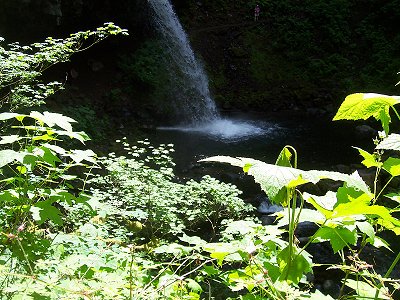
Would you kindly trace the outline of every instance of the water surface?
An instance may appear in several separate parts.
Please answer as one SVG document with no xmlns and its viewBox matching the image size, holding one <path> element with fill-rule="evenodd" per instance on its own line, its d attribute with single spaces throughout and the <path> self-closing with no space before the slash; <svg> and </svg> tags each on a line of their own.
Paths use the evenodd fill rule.
<svg viewBox="0 0 400 300">
<path fill-rule="evenodd" d="M 299 168 L 308 169 L 330 169 L 334 166 L 340 164 L 348 165 L 360 162 L 358 151 L 351 147 L 354 146 L 367 148 L 372 146 L 372 139 L 360 136 L 355 129 L 357 124 L 353 122 L 334 122 L 326 117 L 322 118 L 311 117 L 303 113 L 286 113 L 275 115 L 232 113 L 212 122 L 194 126 L 162 127 L 150 134 L 150 139 L 155 143 L 174 143 L 176 148 L 175 159 L 178 169 L 186 168 L 202 158 L 217 155 L 223 155 L 249 157 L 261 160 L 268 163 L 274 163 L 281 149 L 287 144 L 297 148 Z"/>
</svg>

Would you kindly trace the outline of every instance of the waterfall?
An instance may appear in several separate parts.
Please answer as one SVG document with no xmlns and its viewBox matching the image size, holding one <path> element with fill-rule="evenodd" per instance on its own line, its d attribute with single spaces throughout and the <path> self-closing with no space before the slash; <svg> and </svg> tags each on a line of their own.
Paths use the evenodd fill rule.
<svg viewBox="0 0 400 300">
<path fill-rule="evenodd" d="M 214 121 L 220 118 L 215 103 L 211 97 L 208 84 L 208 79 L 201 63 L 197 60 L 191 47 L 188 38 L 177 17 L 169 0 L 148 0 L 154 16 L 153 20 L 159 33 L 161 34 L 163 45 L 168 54 L 168 68 L 174 82 L 174 88 L 173 92 L 177 103 L 178 116 L 187 124 L 200 124 Z"/>
<path fill-rule="evenodd" d="M 157 127 L 161 130 L 168 130 L 188 132 L 195 134 L 203 134 L 215 139 L 225 142 L 235 142 L 270 133 L 271 129 L 270 125 L 246 120 L 222 118 L 219 113 L 209 91 L 208 79 L 202 65 L 196 58 L 190 45 L 189 40 L 178 19 L 169 0 L 147 0 L 154 15 L 153 20 L 158 31 L 162 38 L 162 45 L 167 57 L 170 84 L 170 88 L 176 103 L 175 106 L 178 117 L 181 121 L 181 125 L 173 127 Z"/>
</svg>

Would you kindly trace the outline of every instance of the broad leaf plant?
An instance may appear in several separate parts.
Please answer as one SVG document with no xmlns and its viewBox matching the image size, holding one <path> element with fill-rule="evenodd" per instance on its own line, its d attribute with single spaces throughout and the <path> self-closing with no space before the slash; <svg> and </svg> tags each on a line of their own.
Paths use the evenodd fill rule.
<svg viewBox="0 0 400 300">
<path fill-rule="evenodd" d="M 266 268 L 269 274 L 279 274 L 279 276 L 270 276 L 271 283 L 285 282 L 289 284 L 299 284 L 303 276 L 312 271 L 313 264 L 305 249 L 312 243 L 329 241 L 334 253 L 339 253 L 343 263 L 330 267 L 342 269 L 344 276 L 340 297 L 345 297 L 345 286 L 354 290 L 357 297 L 368 297 L 374 299 L 391 299 L 391 294 L 398 286 L 398 281 L 389 277 L 400 259 L 400 253 L 396 253 L 395 258 L 385 274 L 377 275 L 372 266 L 360 260 L 360 254 L 368 243 L 376 248 L 385 247 L 390 250 L 390 245 L 378 234 L 384 230 L 393 232 L 396 236 L 400 236 L 400 221 L 396 216 L 400 207 L 400 192 L 390 183 L 400 175 L 400 161 L 398 153 L 400 149 L 400 135 L 390 132 L 391 110 L 400 121 L 400 117 L 395 107 L 400 102 L 400 97 L 375 94 L 356 93 L 348 96 L 342 104 L 333 120 L 365 120 L 372 117 L 381 122 L 383 130 L 375 140 L 375 150 L 373 154 L 356 147 L 363 159 L 362 164 L 367 168 L 375 168 L 376 174 L 373 187 L 369 187 L 356 170 L 352 175 L 338 172 L 313 170 L 302 170 L 297 168 L 297 153 L 293 147 L 287 145 L 281 152 L 275 164 L 270 164 L 249 158 L 218 156 L 207 158 L 202 161 L 228 163 L 242 168 L 244 172 L 252 176 L 273 203 L 286 207 L 286 217 L 278 224 L 283 225 L 288 224 L 289 242 L 278 250 L 275 265 Z M 326 179 L 342 182 L 342 186 L 333 191 L 329 191 L 323 196 L 313 195 L 301 190 L 301 186 L 310 183 L 315 184 Z M 313 221 L 319 228 L 303 247 L 299 247 L 295 235 L 295 230 L 300 221 Z M 378 178 L 384 172 L 387 179 L 380 190 L 377 184 Z M 303 208 L 307 205 L 314 208 L 314 210 Z M 392 205 L 383 205 L 389 201 Z"/>
</svg>

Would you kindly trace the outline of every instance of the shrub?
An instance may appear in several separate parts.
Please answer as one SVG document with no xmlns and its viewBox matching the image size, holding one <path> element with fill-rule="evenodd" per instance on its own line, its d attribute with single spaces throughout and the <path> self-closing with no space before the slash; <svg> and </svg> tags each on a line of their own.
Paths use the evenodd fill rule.
<svg viewBox="0 0 400 300">
<path fill-rule="evenodd" d="M 119 223 L 134 224 L 141 227 L 140 235 L 148 240 L 154 237 L 169 237 L 178 235 L 186 231 L 192 231 L 199 232 L 207 223 L 214 229 L 223 218 L 237 218 L 251 211 L 252 207 L 238 197 L 241 192 L 233 185 L 223 183 L 207 175 L 199 182 L 191 180 L 186 183 L 179 183 L 173 172 L 174 164 L 170 155 L 173 150 L 172 145 L 161 145 L 155 148 L 149 145 L 148 141 L 138 142 L 138 146 L 132 146 L 123 140 L 123 147 L 127 152 L 127 156 L 117 156 L 113 153 L 101 160 L 108 174 L 98 176 L 91 181 L 93 187 L 92 191 L 95 196 L 113 207 L 113 215 Z"/>
</svg>

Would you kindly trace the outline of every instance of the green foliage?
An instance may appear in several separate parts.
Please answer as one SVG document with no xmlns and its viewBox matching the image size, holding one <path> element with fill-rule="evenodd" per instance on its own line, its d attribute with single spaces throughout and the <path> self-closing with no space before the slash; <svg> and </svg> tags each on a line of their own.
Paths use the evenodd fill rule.
<svg viewBox="0 0 400 300">
<path fill-rule="evenodd" d="M 203 160 L 225 162 L 239 167 L 254 178 L 272 201 L 286 207 L 275 224 L 265 226 L 247 218 L 254 209 L 239 198 L 240 191 L 207 175 L 199 181 L 180 182 L 173 170 L 172 145 L 151 146 L 147 140 L 132 146 L 123 139 L 124 155 L 111 154 L 98 160 L 92 150 L 66 149 L 65 140 L 77 140 L 83 144 L 89 139 L 85 133 L 73 130 L 74 119 L 57 113 L 32 111 L 28 114 L 5 112 L 0 114 L 0 120 L 5 130 L 0 141 L 0 299 L 269 299 L 332 299 L 313 288 L 307 277 L 317 267 L 307 249 L 312 243 L 329 242 L 333 253 L 338 253 L 342 262 L 329 267 L 343 270 L 344 276 L 340 297 L 344 299 L 365 298 L 393 299 L 391 294 L 399 285 L 390 277 L 400 258 L 398 253 L 385 274 L 377 274 L 373 266 L 360 259 L 365 247 L 392 247 L 379 236 L 384 229 L 400 236 L 400 221 L 397 214 L 400 208 L 398 187 L 390 183 L 400 175 L 400 159 L 395 154 L 400 148 L 400 135 L 390 132 L 390 111 L 396 112 L 399 97 L 373 94 L 355 94 L 347 97 L 334 119 L 365 119 L 372 117 L 381 122 L 384 130 L 375 140 L 375 149 L 373 153 L 357 148 L 363 159 L 364 167 L 377 169 L 373 186 L 368 187 L 357 172 L 350 174 L 329 171 L 301 170 L 297 168 L 297 153 L 293 147 L 285 146 L 274 165 L 247 158 L 216 157 Z M 27 105 L 19 96 L 18 87 L 32 84 L 37 78 L 27 73 L 29 81 L 18 80 L 10 95 L 2 99 L 15 108 Z M 315 195 L 305 192 L 306 184 L 317 184 L 326 179 L 341 182 L 341 186 L 322 195 Z M 296 239 L 296 228 L 303 221 L 312 221 L 319 227 L 303 246 Z M 46 59 L 51 65 L 69 55 L 68 51 Z M 91 170 L 101 165 L 105 167 L 89 181 Z M 44 98 L 47 92 L 39 88 L 25 95 L 34 93 Z M 314 4 L 324 10 L 334 4 Z M 381 189 L 377 183 L 380 177 L 385 181 Z M 17 99 L 18 105 L 13 105 L 10 99 Z M 108 28 L 112 35 L 114 26 Z"/>
<path fill-rule="evenodd" d="M 67 115 L 71 117 L 77 121 L 76 129 L 86 132 L 92 140 L 102 140 L 107 138 L 108 134 L 107 130 L 112 126 L 110 119 L 105 115 L 99 116 L 93 108 L 86 105 L 78 105 L 80 106 L 69 107 L 63 108 L 63 114 Z"/>
<path fill-rule="evenodd" d="M 53 204 L 61 202 L 71 203 L 87 201 L 85 196 L 77 197 L 69 192 L 70 182 L 78 178 L 73 175 L 68 175 L 69 170 L 75 167 L 87 167 L 86 163 L 93 164 L 95 160 L 95 154 L 89 150 L 66 150 L 55 143 L 65 137 L 83 142 L 89 139 L 84 132 L 73 132 L 71 123 L 75 120 L 58 114 L 46 112 L 42 114 L 34 111 L 29 115 L 10 113 L 0 114 L 0 120 L 14 120 L 18 122 L 13 126 L 15 134 L 2 139 L 1 144 L 7 145 L 10 149 L 0 150 L 0 158 L 3 178 L 1 182 L 2 190 L 0 197 L 3 203 L 2 214 L 8 216 L 0 221 L 0 231 L 5 232 L 13 232 L 19 225 L 35 220 L 39 225 L 49 220 L 58 225 L 62 224 L 62 212 Z"/>
<path fill-rule="evenodd" d="M 136 52 L 129 56 L 123 56 L 119 62 L 119 65 L 123 72 L 128 76 L 126 79 L 135 80 L 139 80 L 143 83 L 149 85 L 154 89 L 162 82 L 161 77 L 166 73 L 166 69 L 163 65 L 164 59 L 163 60 L 164 54 L 163 56 L 164 51 L 160 44 L 156 41 L 151 40 L 144 43 L 142 47 L 135 51 Z"/>
<path fill-rule="evenodd" d="M 312 262 L 299 255 L 309 244 L 329 241 L 335 253 L 339 252 L 343 260 L 342 265 L 335 266 L 343 270 L 346 274 L 343 284 L 353 289 L 358 297 L 366 297 L 390 299 L 390 280 L 380 277 L 372 270 L 368 270 L 374 266 L 359 267 L 366 262 L 360 261 L 359 255 L 367 244 L 376 247 L 388 246 L 376 235 L 383 230 L 389 230 L 400 236 L 400 221 L 395 215 L 399 206 L 396 194 L 392 194 L 387 197 L 394 201 L 395 208 L 377 204 L 383 192 L 389 185 L 392 179 L 400 175 L 400 160 L 396 157 L 389 157 L 383 160 L 385 150 L 395 151 L 399 149 L 399 139 L 397 134 L 389 134 L 389 126 L 390 120 L 389 108 L 393 110 L 400 119 L 394 106 L 398 104 L 399 97 L 374 94 L 354 94 L 347 97 L 339 109 L 333 120 L 347 119 L 354 120 L 361 119 L 365 120 L 372 117 L 380 121 L 385 132 L 380 134 L 375 142 L 376 148 L 375 152 L 371 154 L 364 150 L 358 149 L 364 159 L 363 164 L 369 168 L 373 167 L 377 169 L 372 193 L 357 172 L 351 175 L 336 172 L 320 171 L 305 171 L 297 169 L 297 155 L 293 147 L 287 146 L 282 150 L 275 165 L 267 164 L 250 158 L 236 158 L 220 156 L 208 158 L 202 161 L 222 162 L 241 167 L 243 171 L 254 177 L 272 201 L 287 207 L 287 218 L 284 224 L 288 224 L 289 240 L 287 246 L 278 252 L 276 257 L 280 270 L 279 280 L 284 281 L 288 284 L 299 282 L 302 275 L 311 270 Z M 307 221 L 313 221 L 319 228 L 302 249 L 298 250 L 295 241 L 295 229 L 304 218 L 300 216 L 306 212 L 303 208 L 305 202 L 310 204 L 318 211 L 311 214 L 307 209 Z M 343 186 L 335 191 L 329 191 L 323 196 L 318 196 L 303 192 L 297 188 L 306 183 L 317 183 L 322 179 L 327 179 L 343 181 Z M 376 184 L 379 173 L 384 170 L 390 177 L 380 191 Z M 353 260 L 351 266 L 347 266 L 344 257 L 345 248 L 353 253 Z M 384 276 L 388 278 L 400 258 L 399 253 Z M 216 257 L 220 260 L 230 253 L 222 252 Z M 356 276 L 358 281 L 349 279 L 350 274 Z M 297 198 L 301 203 L 297 209 Z M 361 247 L 356 246 L 360 241 Z"/>
<path fill-rule="evenodd" d="M 92 31 L 84 31 L 72 34 L 70 37 L 63 39 L 55 39 L 50 37 L 41 43 L 35 43 L 29 46 L 22 46 L 17 43 L 2 46 L 4 39 L 0 39 L 0 107 L 5 106 L 12 111 L 22 107 L 30 107 L 43 104 L 46 98 L 54 93 L 63 86 L 58 82 L 53 82 L 45 84 L 40 83 L 40 77 L 46 69 L 57 63 L 68 61 L 71 56 L 75 53 L 86 49 L 112 35 L 122 34 L 126 35 L 127 31 L 120 28 L 112 23 L 106 23 L 104 26 Z"/>
<path fill-rule="evenodd" d="M 121 88 L 119 94 L 130 94 L 135 93 L 135 109 L 141 111 L 140 118 L 154 118 L 154 114 L 159 114 L 165 117 L 171 114 L 173 110 L 170 100 L 175 98 L 171 94 L 172 79 L 170 75 L 172 73 L 168 69 L 168 62 L 166 62 L 169 56 L 165 52 L 165 50 L 158 40 L 146 40 L 136 51 L 131 54 L 122 56 L 118 61 L 118 65 L 122 72 Z M 118 97 L 111 97 L 112 100 L 118 101 L 119 95 L 115 95 Z"/>
<path fill-rule="evenodd" d="M 358 120 L 360 119 L 365 120 L 371 117 L 381 121 L 384 130 L 387 135 L 389 131 L 389 124 L 391 120 L 389 112 L 389 108 L 393 108 L 394 105 L 400 103 L 400 98 L 397 96 L 389 96 L 377 94 L 365 94 L 359 93 L 357 94 L 353 94 L 348 96 L 342 104 L 339 109 L 333 120 L 339 120 L 343 119 L 354 120 Z"/>
<path fill-rule="evenodd" d="M 273 202 L 287 205 L 287 198 L 286 189 L 292 189 L 296 187 L 310 182 L 315 184 L 321 180 L 324 179 L 340 180 L 345 182 L 349 185 L 357 188 L 369 194 L 369 189 L 365 183 L 357 173 L 350 175 L 329 171 L 322 171 L 314 170 L 306 171 L 290 167 L 268 164 L 249 158 L 233 158 L 220 156 L 203 159 L 204 162 L 209 161 L 223 162 L 233 164 L 231 165 L 242 167 L 245 172 L 254 177 L 255 181 L 260 184 L 262 188 Z"/>
<path fill-rule="evenodd" d="M 100 159 L 107 171 L 107 175 L 99 175 L 91 181 L 95 188 L 91 191 L 95 196 L 112 206 L 113 215 L 122 224 L 132 224 L 141 228 L 138 234 L 148 238 L 174 236 L 188 230 L 197 231 L 207 223 L 214 229 L 223 218 L 237 218 L 251 211 L 251 207 L 238 198 L 240 191 L 232 185 L 223 183 L 206 175 L 200 182 L 190 180 L 184 184 L 177 182 L 173 170 L 174 164 L 169 154 L 173 151 L 172 145 L 161 145 L 156 148 L 150 146 L 148 141 L 139 142 L 137 146 L 131 146 L 124 139 L 122 143 L 128 156 L 117 156 L 112 153 L 106 158 Z"/>
<path fill-rule="evenodd" d="M 391 299 L 390 293 L 395 287 L 389 277 L 399 259 L 399 254 L 384 276 L 376 274 L 371 265 L 360 260 L 360 254 L 368 244 L 374 247 L 390 247 L 378 235 L 383 230 L 390 230 L 399 235 L 400 221 L 394 216 L 399 207 L 398 192 L 386 196 L 398 206 L 393 209 L 378 203 L 384 192 L 374 187 L 372 192 L 357 173 L 349 175 L 336 172 L 297 169 L 297 154 L 290 145 L 283 149 L 274 165 L 246 158 L 215 157 L 205 160 L 225 162 L 238 166 L 255 178 L 270 198 L 286 207 L 285 215 L 276 224 L 264 226 L 249 220 L 221 220 L 245 217 L 253 210 L 237 197 L 240 193 L 234 186 L 222 183 L 206 175 L 199 183 L 193 180 L 181 184 L 173 173 L 172 144 L 153 147 L 145 140 L 133 146 L 122 140 L 125 156 L 110 155 L 99 160 L 106 169 L 89 181 L 90 193 L 76 196 L 71 189 L 79 186 L 78 178 L 66 173 L 76 167 L 88 167 L 95 162 L 91 150 L 64 150 L 61 146 L 61 137 L 71 137 L 85 141 L 86 135 L 72 131 L 73 119 L 58 114 L 33 112 L 29 115 L 10 113 L 0 114 L 1 121 L 13 121 L 15 133 L 2 138 L 1 143 L 9 147 L 1 151 L 1 163 L 4 177 L 2 199 L 7 204 L 2 210 L 4 243 L 0 256 L 1 291 L 7 298 L 86 299 L 200 299 L 205 297 L 223 299 L 333 299 L 312 289 L 307 277 L 313 270 L 315 263 L 306 250 L 311 243 L 329 242 L 333 251 L 342 257 L 342 264 L 330 266 L 340 269 L 346 274 L 343 283 L 354 292 L 347 297 L 370 297 Z M 400 175 L 398 158 L 390 157 L 382 160 L 382 151 L 398 149 L 396 135 L 381 135 L 377 144 L 377 153 L 372 154 L 360 149 L 365 165 L 386 172 L 391 179 Z M 306 183 L 316 183 L 325 179 L 343 181 L 343 186 L 320 197 L 298 190 Z M 312 220 L 319 228 L 304 246 L 300 247 L 296 241 L 295 230 L 299 223 Z M 209 242 L 197 236 L 188 236 L 189 231 L 199 235 L 208 223 L 214 241 Z M 22 210 L 18 199 L 23 199 L 25 208 Z M 303 208 L 306 202 L 315 209 Z M 340 113 L 343 118 L 348 117 L 343 109 Z M 352 255 L 346 259 L 345 250 Z M 39 226 L 47 231 L 38 230 Z M 288 239 L 283 237 L 288 232 Z"/>
<path fill-rule="evenodd" d="M 397 52 L 400 45 L 400 35 L 391 24 L 399 23 L 399 15 L 394 8 L 398 5 L 398 0 L 391 0 L 383 2 L 355 0 L 351 1 L 335 0 L 321 2 L 312 0 L 298 1 L 289 0 L 275 1 L 262 1 L 202 1 L 200 6 L 196 1 L 188 1 L 191 5 L 189 9 L 178 11 L 179 15 L 188 18 L 188 27 L 193 30 L 191 37 L 194 45 L 207 55 L 212 69 L 217 70 L 222 62 L 226 82 L 215 86 L 214 94 L 229 95 L 232 106 L 255 108 L 265 110 L 271 107 L 271 102 L 276 110 L 287 108 L 288 104 L 297 100 L 296 106 L 312 107 L 316 105 L 324 107 L 330 103 L 340 104 L 338 99 L 353 91 L 379 88 L 379 93 L 396 93 L 393 83 L 398 81 L 395 75 L 399 68 L 399 60 Z M 261 6 L 261 14 L 258 22 L 253 22 L 254 8 L 257 3 Z M 211 51 L 202 44 L 204 39 L 212 40 L 209 45 L 215 45 Z"/>
</svg>

